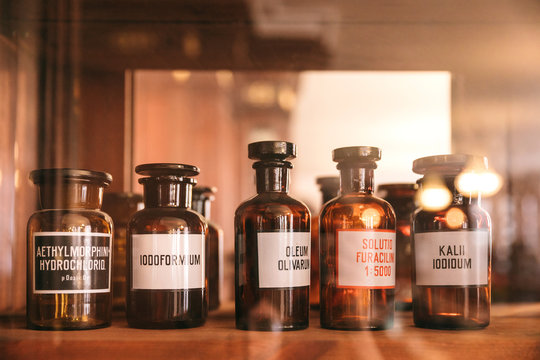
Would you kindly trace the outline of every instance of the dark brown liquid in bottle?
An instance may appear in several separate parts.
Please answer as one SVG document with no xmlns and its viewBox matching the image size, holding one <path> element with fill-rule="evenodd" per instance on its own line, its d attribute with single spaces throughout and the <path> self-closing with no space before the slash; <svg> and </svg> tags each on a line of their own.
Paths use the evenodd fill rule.
<svg viewBox="0 0 540 360">
<path fill-rule="evenodd" d="M 220 289 L 223 270 L 222 268 L 223 264 L 223 230 L 216 224 L 210 220 L 211 202 L 214 197 L 212 193 L 216 189 L 205 187 L 201 187 L 197 186 L 193 191 L 193 195 L 192 208 L 204 216 L 208 225 L 207 247 L 208 249 L 206 259 L 206 269 L 208 276 L 208 284 L 209 310 L 215 310 L 219 308 L 220 304 Z"/>
<path fill-rule="evenodd" d="M 288 175 L 290 163 L 284 162 L 270 164 L 261 164 L 257 169 L 257 189 L 258 195 L 240 205 L 236 212 L 235 217 L 236 310 L 236 328 L 247 330 L 272 330 L 276 331 L 305 329 L 309 324 L 309 286 L 277 288 L 259 288 L 259 261 L 258 234 L 270 232 L 310 232 L 310 212 L 304 204 L 288 196 Z"/>
<path fill-rule="evenodd" d="M 138 209 L 142 208 L 142 204 L 143 200 L 142 195 L 131 193 L 113 193 L 104 193 L 103 206 L 103 210 L 111 216 L 114 223 L 114 240 L 112 290 L 113 296 L 113 309 L 118 310 L 125 311 L 125 304 L 127 293 L 126 279 L 127 275 L 126 248 L 126 238 L 127 226 L 130 218 Z"/>
<path fill-rule="evenodd" d="M 386 196 L 381 196 L 392 205 L 396 215 L 396 283 L 395 295 L 396 309 L 401 310 L 412 310 L 412 287 L 411 283 L 412 271 L 411 236 L 411 228 L 412 216 L 415 210 L 415 204 L 414 199 L 416 191 L 416 184 L 386 184 L 379 186 L 378 191 L 386 192 Z"/>
<path fill-rule="evenodd" d="M 395 231 L 395 216 L 391 207 L 387 202 L 372 195 L 372 187 L 373 169 L 360 168 L 356 166 L 348 166 L 341 169 L 341 196 L 326 204 L 321 212 L 319 225 L 320 233 L 320 305 L 321 309 L 320 318 L 322 327 L 326 328 L 348 330 L 375 329 L 385 329 L 393 326 L 394 310 L 394 288 L 375 288 L 337 287 L 337 261 L 336 234 L 339 229 L 370 230 L 386 230 Z"/>
<path fill-rule="evenodd" d="M 127 238 L 128 285 L 127 308 L 127 319 L 129 326 L 141 328 L 186 328 L 204 325 L 208 311 L 207 282 L 206 278 L 204 288 L 186 289 L 133 289 L 133 261 L 132 236 L 136 234 L 166 234 L 177 233 L 202 234 L 207 235 L 207 227 L 203 217 L 194 211 L 190 209 L 192 184 L 187 182 L 186 177 L 181 183 L 176 176 L 167 177 L 163 176 L 152 180 L 148 177 L 144 184 L 144 198 L 145 208 L 134 215 L 129 223 Z M 206 244 L 205 251 L 209 251 Z"/>
<path fill-rule="evenodd" d="M 416 286 L 416 269 L 413 265 L 413 314 L 415 324 L 420 327 L 444 329 L 462 329 L 481 328 L 489 325 L 490 317 L 491 292 L 490 288 L 491 270 L 491 254 L 488 250 L 488 285 L 456 286 Z M 415 214 L 413 224 L 413 263 L 414 265 L 414 235 L 419 233 L 481 229 L 489 230 L 491 226 L 489 215 L 478 204 L 479 199 L 466 198 L 458 193 L 454 185 L 454 177 L 446 178 L 446 184 L 453 193 L 454 197 L 453 203 L 447 209 L 432 212 L 419 209 Z M 452 220 L 447 217 L 449 211 L 453 211 L 463 217 Z"/>
<path fill-rule="evenodd" d="M 31 216 L 28 223 L 27 232 L 28 239 L 27 260 L 27 326 L 34 329 L 49 330 L 78 330 L 99 328 L 109 326 L 111 322 L 112 310 L 112 299 L 111 292 L 57 293 L 40 294 L 34 292 L 34 281 L 33 276 L 35 263 L 34 255 L 36 251 L 33 238 L 36 233 L 84 233 L 90 235 L 94 233 L 107 234 L 112 234 L 112 220 L 108 215 L 100 211 L 103 188 L 103 184 L 88 183 L 88 181 L 64 183 L 62 179 L 57 183 L 41 184 L 40 189 L 41 210 Z M 111 238 L 107 241 L 101 240 L 91 245 L 104 246 L 112 249 Z M 86 276 L 94 276 L 95 272 L 84 272 Z M 61 257 L 68 262 L 68 255 Z M 81 276 L 82 271 L 72 272 Z M 70 246 L 69 242 L 62 244 Z"/>
<path fill-rule="evenodd" d="M 310 295 L 310 304 L 312 308 L 319 308 L 319 303 L 320 286 L 319 281 L 320 272 L 319 265 L 319 217 L 315 215 L 312 219 L 311 230 L 311 272 Z M 323 177 L 317 178 L 317 183 L 320 185 L 322 194 L 322 203 L 323 205 L 338 195 L 339 187 L 339 177 Z"/>
</svg>

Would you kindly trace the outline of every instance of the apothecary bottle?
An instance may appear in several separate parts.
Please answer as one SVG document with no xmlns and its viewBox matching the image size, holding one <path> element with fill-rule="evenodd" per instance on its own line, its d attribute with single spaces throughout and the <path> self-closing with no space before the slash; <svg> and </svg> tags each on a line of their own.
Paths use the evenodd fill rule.
<svg viewBox="0 0 540 360">
<path fill-rule="evenodd" d="M 325 328 L 351 330 L 374 329 L 385 329 L 393 326 L 394 311 L 395 263 L 395 214 L 389 203 L 373 195 L 373 173 L 381 154 L 377 147 L 359 146 L 334 149 L 333 160 L 338 163 L 337 167 L 340 171 L 340 195 L 326 204 L 321 211 L 319 219 L 320 263 L 320 309 L 321 326 Z"/>
<path fill-rule="evenodd" d="M 89 329 L 109 326 L 111 322 L 112 306 L 111 285 L 112 239 L 113 224 L 111 218 L 100 210 L 103 196 L 103 189 L 111 183 L 112 179 L 111 175 L 103 172 L 67 168 L 34 170 L 30 174 L 30 179 L 38 186 L 40 210 L 29 218 L 27 230 L 27 326 L 36 329 L 63 330 Z"/>
<path fill-rule="evenodd" d="M 319 281 L 319 228 L 318 224 L 319 219 L 318 215 L 312 217 L 311 232 L 311 272 L 310 295 L 310 304 L 312 308 L 319 308 L 319 294 L 320 290 Z M 325 176 L 316 178 L 316 183 L 320 186 L 320 190 L 322 195 L 322 203 L 323 205 L 337 196 L 340 185 L 340 181 L 338 176 Z"/>
<path fill-rule="evenodd" d="M 110 215 L 114 224 L 113 244 L 112 279 L 113 310 L 118 310 L 125 311 L 125 304 L 127 292 L 126 280 L 127 274 L 126 245 L 126 237 L 127 227 L 130 217 L 137 211 L 143 209 L 143 198 L 141 194 L 130 193 L 126 192 L 105 192 L 103 199 L 103 211 Z"/>
<path fill-rule="evenodd" d="M 401 310 L 412 310 L 412 290 L 411 286 L 412 268 L 411 241 L 411 224 L 413 214 L 416 208 L 415 199 L 417 184 L 413 183 L 392 183 L 379 185 L 377 189 L 377 195 L 390 203 L 394 210 L 396 215 L 396 280 L 395 297 L 396 309 Z"/>
<path fill-rule="evenodd" d="M 235 212 L 235 254 L 236 328 L 248 330 L 271 330 L 278 331 L 304 329 L 309 325 L 310 242 L 310 212 L 303 203 L 289 196 L 289 174 L 292 164 L 288 161 L 296 156 L 296 146 L 292 143 L 281 141 L 266 141 L 248 144 L 249 159 L 258 160 L 252 165 L 256 172 L 257 195 L 241 204 Z"/>
<path fill-rule="evenodd" d="M 135 169 L 136 173 L 145 176 L 138 180 L 143 185 L 144 209 L 134 214 L 129 222 L 127 236 L 128 285 L 127 302 L 127 319 L 129 326 L 141 328 L 185 328 L 203 325 L 207 317 L 208 307 L 207 279 L 205 269 L 207 225 L 203 216 L 191 209 L 192 187 L 197 181 L 191 177 L 199 174 L 199 169 L 191 165 L 168 163 L 139 164 Z"/>
<path fill-rule="evenodd" d="M 489 215 L 481 206 L 481 193 L 473 194 L 458 190 L 457 182 L 458 177 L 468 172 L 471 165 L 478 172 L 487 171 L 487 160 L 482 157 L 458 154 L 425 157 L 415 160 L 413 164 L 413 171 L 424 176 L 419 182 L 419 208 L 415 213 L 413 221 L 413 316 L 415 324 L 421 327 L 445 329 L 458 329 L 481 328 L 486 326 L 490 323 L 491 284 L 491 221 Z"/>
<path fill-rule="evenodd" d="M 208 225 L 208 231 L 207 242 L 208 250 L 206 258 L 206 268 L 208 276 L 208 286 L 209 310 L 214 310 L 219 308 L 220 304 L 220 293 L 223 282 L 223 230 L 215 223 L 211 219 L 211 203 L 215 198 L 215 194 L 217 190 L 215 187 L 195 186 L 193 190 L 192 209 L 204 216 Z"/>
</svg>

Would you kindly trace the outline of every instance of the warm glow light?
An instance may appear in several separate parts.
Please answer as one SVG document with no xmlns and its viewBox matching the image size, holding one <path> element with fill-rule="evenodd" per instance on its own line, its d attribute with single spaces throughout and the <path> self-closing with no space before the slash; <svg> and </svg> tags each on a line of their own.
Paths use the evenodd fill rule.
<svg viewBox="0 0 540 360">
<path fill-rule="evenodd" d="M 191 75 L 190 71 L 184 70 L 176 70 L 172 72 L 172 74 L 173 78 L 178 82 L 183 83 L 187 81 L 190 77 Z"/>
<path fill-rule="evenodd" d="M 249 103 L 256 106 L 262 106 L 266 107 L 274 105 L 276 95 L 275 94 L 275 88 L 271 84 L 264 82 L 255 82 L 248 86 L 247 92 L 244 95 L 245 100 Z"/>
<path fill-rule="evenodd" d="M 283 87 L 279 89 L 278 97 L 278 101 L 279 105 L 283 110 L 287 111 L 291 111 L 293 108 L 296 102 L 296 95 L 294 91 L 294 90 L 289 87 Z"/>
<path fill-rule="evenodd" d="M 466 220 L 466 216 L 463 211 L 457 208 L 452 208 L 450 209 L 449 209 L 446 215 L 446 222 L 448 226 L 452 229 L 454 229 L 461 228 L 464 223 Z"/>
<path fill-rule="evenodd" d="M 470 197 L 476 197 L 480 194 L 487 196 L 493 195 L 499 191 L 502 186 L 502 179 L 499 175 L 492 171 L 486 171 L 464 170 L 456 179 L 456 186 L 459 192 L 464 195 Z"/>
<path fill-rule="evenodd" d="M 447 207 L 451 203 L 452 199 L 452 194 L 446 186 L 437 184 L 432 186 L 424 185 L 422 189 L 418 192 L 419 202 L 421 207 L 429 211 L 435 211 L 443 209 Z"/>
<path fill-rule="evenodd" d="M 361 213 L 361 218 L 363 222 L 367 227 L 376 228 L 379 226 L 381 217 L 379 211 L 373 208 L 368 208 Z"/>
<path fill-rule="evenodd" d="M 234 83 L 234 76 L 232 72 L 228 70 L 220 70 L 215 73 L 216 80 L 218 84 L 221 88 L 230 88 Z"/>
</svg>

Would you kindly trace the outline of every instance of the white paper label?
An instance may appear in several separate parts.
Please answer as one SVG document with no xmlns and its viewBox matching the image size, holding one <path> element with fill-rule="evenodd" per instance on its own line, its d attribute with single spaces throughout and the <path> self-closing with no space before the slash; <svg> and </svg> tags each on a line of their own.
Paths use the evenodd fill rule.
<svg viewBox="0 0 540 360">
<path fill-rule="evenodd" d="M 451 286 L 488 285 L 488 279 L 489 234 L 487 230 L 437 232 L 421 233 L 414 234 L 416 277 L 416 285 L 427 286 Z"/>
<path fill-rule="evenodd" d="M 395 242 L 396 236 L 395 231 L 389 230 L 337 230 L 337 287 L 395 288 Z"/>
<path fill-rule="evenodd" d="M 200 234 L 139 234 L 132 236 L 132 247 L 133 289 L 157 289 L 164 290 L 189 289 L 204 288 L 205 282 L 205 256 L 204 235 Z"/>
<path fill-rule="evenodd" d="M 301 287 L 310 285 L 310 256 L 311 236 L 309 232 L 269 232 L 265 233 L 258 233 L 258 262 L 259 288 L 278 288 Z"/>
</svg>

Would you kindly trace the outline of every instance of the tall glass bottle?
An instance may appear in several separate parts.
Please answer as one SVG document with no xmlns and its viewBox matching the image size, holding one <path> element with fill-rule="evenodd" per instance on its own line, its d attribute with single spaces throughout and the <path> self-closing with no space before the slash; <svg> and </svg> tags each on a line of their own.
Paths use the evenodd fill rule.
<svg viewBox="0 0 540 360">
<path fill-rule="evenodd" d="M 319 281 L 319 227 L 318 225 L 319 219 L 318 215 L 312 218 L 311 233 L 311 273 L 310 296 L 310 305 L 314 308 L 319 308 L 319 294 L 320 290 Z M 325 177 L 318 177 L 316 181 L 320 188 L 322 195 L 322 203 L 323 205 L 338 195 L 340 183 L 338 176 L 327 176 Z"/>
<path fill-rule="evenodd" d="M 31 171 L 30 178 L 38 187 L 40 210 L 29 218 L 27 230 L 27 323 L 29 328 L 40 329 L 61 330 L 89 329 L 109 326 L 111 322 L 112 305 L 111 286 L 112 240 L 113 223 L 110 217 L 100 210 L 103 196 L 103 188 L 111 184 L 112 178 L 110 174 L 95 171 L 72 169 L 44 169 Z"/>
<path fill-rule="evenodd" d="M 381 154 L 380 150 L 374 147 L 361 146 L 340 148 L 333 151 L 333 160 L 338 163 L 341 181 L 340 196 L 327 203 L 322 209 L 319 220 L 320 238 L 320 309 L 321 326 L 326 328 L 352 330 L 371 329 L 383 329 L 393 326 L 394 310 L 395 264 L 395 215 L 389 203 L 373 195 L 373 173 Z"/>
<path fill-rule="evenodd" d="M 130 217 L 137 211 L 143 208 L 143 200 L 142 195 L 133 193 L 115 192 L 105 192 L 103 199 L 103 210 L 110 215 L 114 223 L 114 239 L 112 289 L 113 297 L 113 309 L 118 310 L 125 311 L 125 304 L 127 292 L 126 281 L 127 274 L 126 255 L 126 237 L 127 227 Z"/>
<path fill-rule="evenodd" d="M 411 237 L 411 228 L 412 216 L 415 210 L 415 197 L 417 184 L 409 183 L 397 183 L 393 184 L 384 184 L 377 187 L 378 195 L 390 203 L 395 211 L 396 217 L 396 282 L 395 295 L 396 309 L 401 310 L 412 310 L 412 293 L 411 282 L 412 272 Z"/>
<path fill-rule="evenodd" d="M 267 141 L 249 144 L 248 149 L 249 159 L 259 160 L 252 165 L 256 171 L 257 195 L 241 204 L 235 212 L 235 254 L 236 328 L 248 330 L 294 330 L 307 328 L 309 321 L 310 244 L 310 212 L 305 205 L 289 196 L 289 171 L 293 166 L 288 160 L 296 157 L 296 148 L 294 144 L 282 141 Z"/>
<path fill-rule="evenodd" d="M 460 193 L 456 187 L 456 180 L 459 174 L 474 162 L 477 170 L 486 170 L 487 162 L 486 158 L 467 155 L 454 154 L 427 157 L 414 160 L 413 171 L 424 176 L 420 181 L 420 207 L 415 213 L 413 223 L 413 317 L 416 325 L 422 327 L 446 329 L 457 329 L 480 328 L 487 326 L 490 321 L 491 289 L 491 221 L 489 215 L 480 205 L 480 194 Z M 443 199 L 444 190 L 448 193 L 448 202 L 437 204 L 432 200 Z"/>
<path fill-rule="evenodd" d="M 208 234 L 207 241 L 208 245 L 207 260 L 208 287 L 209 301 L 209 310 L 214 310 L 219 308 L 220 304 L 220 292 L 223 282 L 223 230 L 211 220 L 211 203 L 215 198 L 214 194 L 218 190 L 214 187 L 195 186 L 193 192 L 192 209 L 203 215 L 207 221 L 208 227 Z"/>
<path fill-rule="evenodd" d="M 159 163 L 138 165 L 135 170 L 139 174 L 145 176 L 138 181 L 144 186 L 144 209 L 134 214 L 129 222 L 127 236 L 128 287 L 127 304 L 127 318 L 129 326 L 141 328 L 185 328 L 203 325 L 206 319 L 208 310 L 207 280 L 205 268 L 207 225 L 205 219 L 198 213 L 191 209 L 192 187 L 197 181 L 190 177 L 199 174 L 199 169 L 195 166 L 180 164 Z"/>
</svg>

